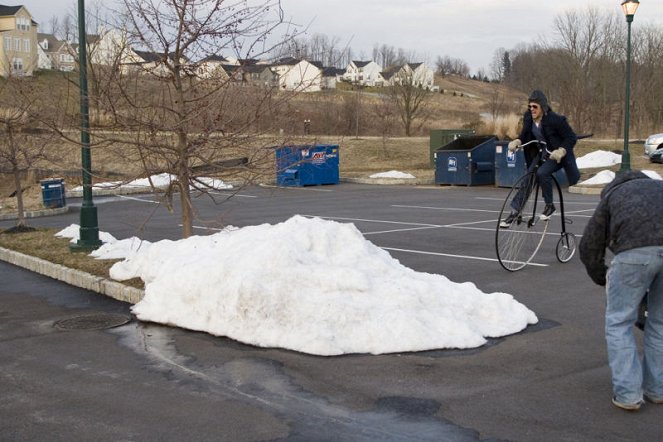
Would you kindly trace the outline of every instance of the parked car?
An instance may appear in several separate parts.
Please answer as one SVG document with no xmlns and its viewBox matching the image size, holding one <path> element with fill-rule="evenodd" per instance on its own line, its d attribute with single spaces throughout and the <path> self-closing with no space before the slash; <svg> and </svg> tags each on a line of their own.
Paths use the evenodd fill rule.
<svg viewBox="0 0 663 442">
<path fill-rule="evenodd" d="M 663 147 L 654 151 L 650 156 L 650 161 L 656 163 L 663 163 Z"/>
<path fill-rule="evenodd" d="M 663 147 L 663 133 L 660 133 L 649 136 L 646 140 L 644 146 L 645 154 L 652 156 L 653 152 L 662 147 Z"/>
</svg>

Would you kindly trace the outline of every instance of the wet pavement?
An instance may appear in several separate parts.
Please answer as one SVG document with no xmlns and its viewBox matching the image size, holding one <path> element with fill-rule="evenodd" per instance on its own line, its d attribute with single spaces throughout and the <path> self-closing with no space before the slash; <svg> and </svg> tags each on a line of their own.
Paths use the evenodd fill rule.
<svg viewBox="0 0 663 442">
<path fill-rule="evenodd" d="M 0 440 L 307 440 L 449 440 L 590 441 L 663 439 L 663 406 L 648 404 L 638 413 L 627 413 L 610 405 L 610 378 L 603 337 L 603 290 L 590 282 L 576 256 L 568 265 L 556 262 L 553 242 L 544 246 L 536 260 L 539 265 L 516 273 L 505 272 L 494 259 L 494 220 L 506 190 L 491 188 L 415 188 L 344 185 L 308 189 L 248 189 L 218 205 L 199 203 L 207 231 L 229 223 L 239 226 L 283 220 L 296 213 L 354 222 L 367 237 L 414 270 L 440 273 L 457 282 L 472 281 L 483 291 L 507 291 L 537 313 L 541 323 L 515 335 L 493 340 L 481 348 L 383 355 L 312 356 L 284 350 L 252 347 L 227 339 L 135 320 L 113 328 L 85 329 L 58 327 L 65 320 L 93 315 L 130 315 L 130 306 L 0 262 Z M 151 240 L 179 236 L 178 219 L 146 200 L 117 198 L 98 201 L 100 228 L 120 238 L 136 235 Z M 598 198 L 570 195 L 566 206 L 575 219 L 571 230 L 579 235 Z M 35 220 L 31 224 L 65 227 L 76 220 L 76 212 Z"/>
</svg>

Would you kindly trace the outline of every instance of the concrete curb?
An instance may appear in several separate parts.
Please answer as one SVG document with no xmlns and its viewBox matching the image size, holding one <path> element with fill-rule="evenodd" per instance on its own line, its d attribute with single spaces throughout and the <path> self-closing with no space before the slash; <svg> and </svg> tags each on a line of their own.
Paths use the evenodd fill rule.
<svg viewBox="0 0 663 442">
<path fill-rule="evenodd" d="M 69 207 L 65 206 L 60 208 L 50 209 L 45 209 L 30 211 L 25 211 L 23 215 L 27 218 L 33 218 L 47 216 L 53 216 L 63 214 L 69 212 Z M 0 214 L 0 221 L 13 220 L 18 218 L 18 213 L 9 213 L 7 214 Z"/>
<path fill-rule="evenodd" d="M 9 263 L 74 286 L 99 293 L 117 300 L 134 304 L 140 301 L 144 295 L 144 290 L 129 286 L 81 271 L 68 268 L 64 266 L 45 260 L 0 247 L 0 260 L 4 261 Z"/>
<path fill-rule="evenodd" d="M 579 186 L 570 186 L 568 189 L 569 193 L 581 194 L 588 195 L 600 195 L 600 194 L 604 187 L 603 185 L 598 186 L 594 187 L 584 186 Z"/>
</svg>

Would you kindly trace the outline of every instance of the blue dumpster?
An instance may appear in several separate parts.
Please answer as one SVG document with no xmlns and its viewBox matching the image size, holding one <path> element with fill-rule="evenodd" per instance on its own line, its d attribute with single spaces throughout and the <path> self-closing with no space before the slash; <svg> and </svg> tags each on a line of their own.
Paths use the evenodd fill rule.
<svg viewBox="0 0 663 442">
<path fill-rule="evenodd" d="M 495 151 L 495 185 L 499 187 L 512 187 L 519 178 L 526 173 L 527 168 L 523 150 L 519 150 L 515 152 L 509 152 L 508 147 L 508 141 L 501 141 L 496 142 Z M 568 181 L 564 169 L 561 169 L 553 174 L 561 186 L 568 186 Z"/>
<path fill-rule="evenodd" d="M 275 152 L 276 160 L 276 170 L 277 186 L 302 186 L 332 184 L 339 184 L 339 145 L 300 145 L 298 146 L 286 146 L 277 148 Z"/>
<path fill-rule="evenodd" d="M 65 206 L 66 204 L 65 196 L 64 179 L 47 179 L 40 181 L 42 194 L 43 205 L 47 208 L 60 208 Z"/>
<path fill-rule="evenodd" d="M 496 138 L 492 136 L 462 136 L 435 151 L 435 184 L 465 185 L 480 185 L 495 184 L 495 146 Z"/>
</svg>

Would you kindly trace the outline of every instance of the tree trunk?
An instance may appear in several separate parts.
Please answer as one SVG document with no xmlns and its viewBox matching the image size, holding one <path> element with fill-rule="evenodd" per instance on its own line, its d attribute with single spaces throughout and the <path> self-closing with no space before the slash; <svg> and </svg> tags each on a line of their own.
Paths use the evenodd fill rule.
<svg viewBox="0 0 663 442">
<path fill-rule="evenodd" d="M 13 172 L 15 186 L 17 206 L 17 212 L 18 210 L 16 226 L 18 227 L 22 227 L 26 226 L 24 209 L 23 192 L 21 181 L 21 174 L 19 169 L 14 168 L 12 172 Z"/>
</svg>

